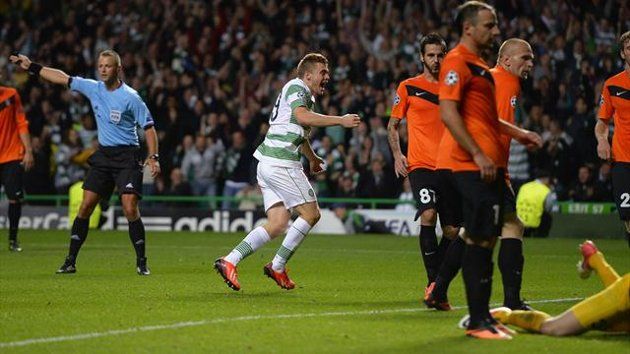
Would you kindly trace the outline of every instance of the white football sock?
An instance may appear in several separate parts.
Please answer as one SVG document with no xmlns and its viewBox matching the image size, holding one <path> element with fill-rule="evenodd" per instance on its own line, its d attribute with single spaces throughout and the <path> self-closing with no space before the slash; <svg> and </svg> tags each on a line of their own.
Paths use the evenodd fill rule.
<svg viewBox="0 0 630 354">
<path fill-rule="evenodd" d="M 270 236 L 265 229 L 261 225 L 251 231 L 243 240 L 240 244 L 235 247 L 225 258 L 225 260 L 235 265 L 239 263 L 240 261 L 256 251 L 258 249 L 271 240 Z"/>
<path fill-rule="evenodd" d="M 285 265 L 300 245 L 312 227 L 305 220 L 300 217 L 298 217 L 290 227 L 285 237 L 272 262 L 272 270 L 279 272 L 284 271 Z"/>
</svg>

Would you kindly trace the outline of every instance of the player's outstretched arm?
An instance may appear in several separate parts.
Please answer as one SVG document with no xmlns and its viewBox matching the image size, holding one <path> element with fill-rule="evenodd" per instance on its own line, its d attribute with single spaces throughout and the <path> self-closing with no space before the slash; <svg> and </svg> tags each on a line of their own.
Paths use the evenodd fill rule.
<svg viewBox="0 0 630 354">
<path fill-rule="evenodd" d="M 611 160 L 611 148 L 608 139 L 609 130 L 608 123 L 601 119 L 598 119 L 595 128 L 595 135 L 598 143 L 597 148 L 597 153 L 600 159 L 607 160 Z"/>
<path fill-rule="evenodd" d="M 60 70 L 48 67 L 43 66 L 40 64 L 31 61 L 27 56 L 20 54 L 15 53 L 8 58 L 12 63 L 17 65 L 23 69 L 34 75 L 37 75 L 50 82 L 57 84 L 64 85 L 68 85 L 70 77 L 64 72 Z"/>
<path fill-rule="evenodd" d="M 501 134 L 507 135 L 515 139 L 519 142 L 524 145 L 529 149 L 541 148 L 543 144 L 542 139 L 540 135 L 534 132 L 519 127 L 502 119 L 499 119 L 499 126 Z"/>
<path fill-rule="evenodd" d="M 301 125 L 305 125 L 313 127 L 325 127 L 329 126 L 340 125 L 346 128 L 353 128 L 358 126 L 360 122 L 360 117 L 356 114 L 347 114 L 343 116 L 331 116 L 319 114 L 308 110 L 306 107 L 301 106 L 294 109 L 294 113 L 298 121 Z"/>
<path fill-rule="evenodd" d="M 472 156 L 474 161 L 480 169 L 481 177 L 484 181 L 490 182 L 494 180 L 496 176 L 496 167 L 493 161 L 485 155 L 479 146 L 469 133 L 458 110 L 458 102 L 451 100 L 440 100 L 440 115 L 442 120 L 453 136 L 456 141 Z"/>
</svg>

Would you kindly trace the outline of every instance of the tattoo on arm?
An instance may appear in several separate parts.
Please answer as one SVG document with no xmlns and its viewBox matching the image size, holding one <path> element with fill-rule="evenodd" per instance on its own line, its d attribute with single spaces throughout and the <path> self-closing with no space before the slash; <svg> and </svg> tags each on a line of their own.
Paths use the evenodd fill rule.
<svg viewBox="0 0 630 354">
<path fill-rule="evenodd" d="M 390 118 L 387 128 L 388 132 L 388 141 L 391 149 L 394 156 L 396 156 L 401 153 L 400 143 L 399 138 L 399 131 L 400 119 Z"/>
</svg>

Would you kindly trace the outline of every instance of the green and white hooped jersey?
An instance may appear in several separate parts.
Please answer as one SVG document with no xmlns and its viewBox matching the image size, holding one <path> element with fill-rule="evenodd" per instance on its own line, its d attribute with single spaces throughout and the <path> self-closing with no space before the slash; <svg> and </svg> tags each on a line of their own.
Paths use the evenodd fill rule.
<svg viewBox="0 0 630 354">
<path fill-rule="evenodd" d="M 300 145 L 308 138 L 310 127 L 304 127 L 299 124 L 293 112 L 298 107 L 303 106 L 312 111 L 315 101 L 310 90 L 301 79 L 295 78 L 288 82 L 283 88 L 274 105 L 269 122 L 270 126 L 264 141 L 258 147 L 253 156 L 261 162 L 269 165 L 298 168 L 302 168 L 301 159 L 301 154 L 299 150 Z"/>
</svg>

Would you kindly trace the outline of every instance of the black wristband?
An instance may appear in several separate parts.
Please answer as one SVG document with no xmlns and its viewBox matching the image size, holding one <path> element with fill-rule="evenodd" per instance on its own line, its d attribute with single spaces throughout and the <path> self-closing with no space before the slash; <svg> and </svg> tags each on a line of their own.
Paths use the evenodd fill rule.
<svg viewBox="0 0 630 354">
<path fill-rule="evenodd" d="M 157 154 L 153 154 L 151 155 L 147 158 L 152 159 L 158 161 L 159 161 L 159 155 Z"/>
<path fill-rule="evenodd" d="M 41 69 L 42 71 L 43 66 L 40 64 L 33 62 L 29 65 L 28 72 L 32 75 L 39 76 Z"/>
</svg>

